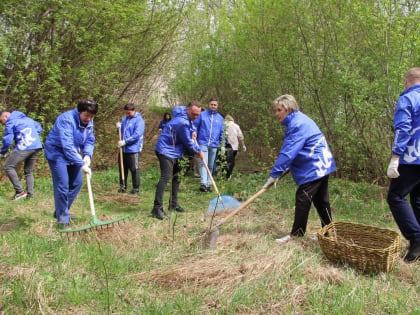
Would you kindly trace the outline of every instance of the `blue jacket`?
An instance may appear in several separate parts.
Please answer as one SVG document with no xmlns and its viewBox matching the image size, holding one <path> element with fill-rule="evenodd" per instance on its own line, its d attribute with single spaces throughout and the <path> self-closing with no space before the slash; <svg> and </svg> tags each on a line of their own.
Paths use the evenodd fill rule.
<svg viewBox="0 0 420 315">
<path fill-rule="evenodd" d="M 138 153 L 142 151 L 143 145 L 143 139 L 145 127 L 145 123 L 142 115 L 137 111 L 131 119 L 126 116 L 124 116 L 121 123 L 121 136 L 124 141 L 125 139 L 126 145 L 122 148 L 124 153 Z"/>
<path fill-rule="evenodd" d="M 157 152 L 167 157 L 176 159 L 182 157 L 186 149 L 197 153 L 201 152 L 201 148 L 192 141 L 192 132 L 196 131 L 192 122 L 187 115 L 187 108 L 184 106 L 178 106 L 173 109 L 172 119 L 168 121 L 165 127 L 160 134 L 155 148 Z"/>
<path fill-rule="evenodd" d="M 294 180 L 298 186 L 317 180 L 331 173 L 337 169 L 331 152 L 326 141 L 325 137 L 314 121 L 300 111 L 289 113 L 281 124 L 286 126 L 283 144 L 278 157 L 271 171 L 270 176 L 274 178 L 278 178 L 289 168 Z"/>
<path fill-rule="evenodd" d="M 394 133 L 395 131 L 394 143 L 392 149 L 393 154 L 400 156 L 399 160 L 400 164 L 420 164 L 420 83 L 409 88 L 402 92 L 398 100 L 394 115 Z"/>
<path fill-rule="evenodd" d="M 40 139 L 40 135 L 43 130 L 40 124 L 32 119 L 28 117 L 23 113 L 19 111 L 12 111 L 8 119 L 5 124 L 5 129 L 2 142 L 2 146 L 0 150 L 0 154 L 4 154 L 8 151 L 14 140 L 15 144 L 14 151 L 24 151 L 38 149 L 42 148 L 42 144 Z"/>
<path fill-rule="evenodd" d="M 202 114 L 194 121 L 194 125 L 197 130 L 197 140 L 198 144 L 214 148 L 219 146 L 222 141 L 224 126 L 224 119 L 221 114 L 216 111 L 212 111 L 210 108 L 200 113 Z"/>
<path fill-rule="evenodd" d="M 81 125 L 79 114 L 77 108 L 76 109 L 65 112 L 58 116 L 46 139 L 44 148 L 45 154 L 47 160 L 58 161 L 63 162 L 69 165 L 76 165 L 83 166 L 84 163 L 81 154 L 84 156 L 88 155 L 91 159 L 93 154 L 95 141 L 93 120 L 90 121 L 87 126 Z"/>
</svg>

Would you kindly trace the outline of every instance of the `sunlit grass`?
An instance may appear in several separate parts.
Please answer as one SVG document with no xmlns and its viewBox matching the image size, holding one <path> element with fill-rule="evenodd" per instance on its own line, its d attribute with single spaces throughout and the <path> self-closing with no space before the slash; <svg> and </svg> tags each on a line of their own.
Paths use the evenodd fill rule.
<svg viewBox="0 0 420 315">
<path fill-rule="evenodd" d="M 350 267 L 331 263 L 325 257 L 317 242 L 306 237 L 281 245 L 275 243 L 274 238 L 289 232 L 293 221 L 295 185 L 289 176 L 279 182 L 276 189 L 271 189 L 221 226 L 216 248 L 212 250 L 193 241 L 209 229 L 210 217 L 206 215 L 210 199 L 216 197 L 215 193 L 202 194 L 198 191 L 199 181 L 188 174 L 183 177 L 178 200 L 187 213 L 170 213 L 171 220 L 159 221 L 150 216 L 159 172 L 155 166 L 142 170 L 141 197 L 118 193 L 118 174 L 116 169 L 93 173 L 92 184 L 96 212 L 99 218 L 115 218 L 129 214 L 131 219 L 113 227 L 76 235 L 66 235 L 57 232 L 52 214 L 54 207 L 50 178 L 37 178 L 35 200 L 8 201 L 11 189 L 10 184 L 4 180 L 0 190 L 0 240 L 1 244 L 0 269 L 0 310 L 6 314 L 283 314 L 291 313 L 300 314 L 393 314 L 419 314 L 419 263 L 409 264 L 399 261 L 391 273 L 365 274 Z M 376 186 L 331 179 L 330 190 L 334 219 L 358 222 L 398 230 L 383 199 L 384 189 Z M 258 192 L 265 181 L 265 174 L 237 174 L 229 182 L 216 177 L 219 191 L 243 201 Z M 79 219 L 73 225 L 82 227 L 91 219 L 87 191 L 84 185 L 70 212 Z M 320 227 L 319 220 L 313 208 L 308 224 L 308 236 L 314 236 Z M 165 196 L 165 203 L 169 198 L 169 186 Z"/>
</svg>

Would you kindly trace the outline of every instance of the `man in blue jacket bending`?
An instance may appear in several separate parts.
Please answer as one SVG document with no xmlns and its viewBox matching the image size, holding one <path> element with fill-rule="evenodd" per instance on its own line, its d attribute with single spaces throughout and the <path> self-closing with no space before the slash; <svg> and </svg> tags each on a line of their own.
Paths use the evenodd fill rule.
<svg viewBox="0 0 420 315">
<path fill-rule="evenodd" d="M 192 101 L 186 106 L 178 106 L 173 109 L 172 119 L 167 124 L 160 134 L 156 145 L 155 152 L 159 160 L 161 175 L 156 190 L 153 209 L 151 213 L 153 217 L 162 220 L 168 217 L 163 207 L 163 198 L 166 185 L 169 180 L 171 180 L 171 191 L 169 203 L 169 209 L 179 212 L 184 212 L 183 208 L 178 205 L 179 174 L 181 169 L 178 159 L 183 158 L 184 150 L 191 154 L 198 154 L 201 160 L 205 157 L 200 148 L 193 140 L 196 136 L 196 131 L 193 122 L 200 115 L 201 109 L 201 104 L 197 101 Z"/>
<path fill-rule="evenodd" d="M 410 243 L 409 249 L 404 259 L 408 262 L 420 260 L 420 67 L 416 67 L 408 70 L 405 76 L 405 85 L 406 89 L 402 92 L 398 100 L 394 115 L 394 131 L 395 135 L 392 150 L 392 156 L 388 167 L 387 174 L 391 180 L 388 192 L 387 201 L 394 218 L 402 234 Z M 410 204 L 406 199 L 406 195 L 410 195 Z"/>
<path fill-rule="evenodd" d="M 140 176 L 139 156 L 143 147 L 143 139 L 145 127 L 145 123 L 141 113 L 135 111 L 135 107 L 133 103 L 129 103 L 124 106 L 125 116 L 121 122 L 117 122 L 116 126 L 121 132 L 121 139 L 117 142 L 118 147 L 122 150 L 123 162 L 122 161 L 123 171 L 119 166 L 120 182 L 120 187 L 119 192 L 125 192 L 127 189 L 127 180 L 128 170 L 130 170 L 132 178 L 132 187 L 131 194 L 138 196 L 141 182 Z M 121 166 L 120 155 L 118 155 L 118 165 Z M 122 174 L 124 174 L 124 181 L 122 178 Z"/>
<path fill-rule="evenodd" d="M 4 164 L 4 169 L 15 190 L 12 200 L 17 200 L 23 198 L 32 198 L 34 194 L 34 177 L 32 172 L 42 147 L 40 136 L 43 130 L 40 124 L 19 111 L 12 111 L 11 113 L 6 111 L 0 111 L 0 123 L 6 126 L 3 137 L 2 146 L 0 150 L 0 157 L 4 158 L 14 140 L 15 144 L 14 149 L 7 159 Z M 24 162 L 24 172 L 26 183 L 26 193 L 24 190 L 17 174 L 16 167 L 20 162 Z"/>
</svg>

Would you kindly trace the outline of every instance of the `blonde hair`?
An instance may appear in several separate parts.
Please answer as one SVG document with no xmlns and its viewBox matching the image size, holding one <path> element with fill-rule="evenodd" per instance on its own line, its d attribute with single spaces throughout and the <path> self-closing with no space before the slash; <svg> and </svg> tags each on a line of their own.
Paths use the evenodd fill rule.
<svg viewBox="0 0 420 315">
<path fill-rule="evenodd" d="M 225 120 L 232 121 L 234 121 L 233 117 L 230 115 L 226 115 L 225 118 Z"/>
<path fill-rule="evenodd" d="M 297 102 L 293 96 L 291 95 L 285 94 L 276 98 L 274 102 L 274 106 L 279 105 L 283 107 L 286 111 L 294 112 L 299 110 L 299 106 Z"/>
<path fill-rule="evenodd" d="M 413 84 L 419 82 L 420 82 L 420 67 L 413 67 L 408 70 L 406 75 L 405 78 L 409 83 Z"/>
</svg>

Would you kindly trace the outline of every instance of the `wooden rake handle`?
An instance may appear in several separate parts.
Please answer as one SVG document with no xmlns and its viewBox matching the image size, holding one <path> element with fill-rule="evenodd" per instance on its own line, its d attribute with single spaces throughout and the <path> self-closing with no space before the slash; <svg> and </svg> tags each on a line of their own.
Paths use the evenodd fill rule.
<svg viewBox="0 0 420 315">
<path fill-rule="evenodd" d="M 123 158 L 123 154 L 122 147 L 120 147 L 119 150 L 120 159 L 120 163 L 121 177 L 124 184 L 125 178 L 124 171 Z M 122 138 L 121 131 L 121 126 L 118 130 L 119 139 L 121 142 Z"/>
<path fill-rule="evenodd" d="M 91 177 L 87 172 L 86 175 L 86 184 L 87 184 L 89 200 L 91 213 L 94 218 L 96 215 L 94 203 L 93 194 L 91 184 Z"/>
</svg>

